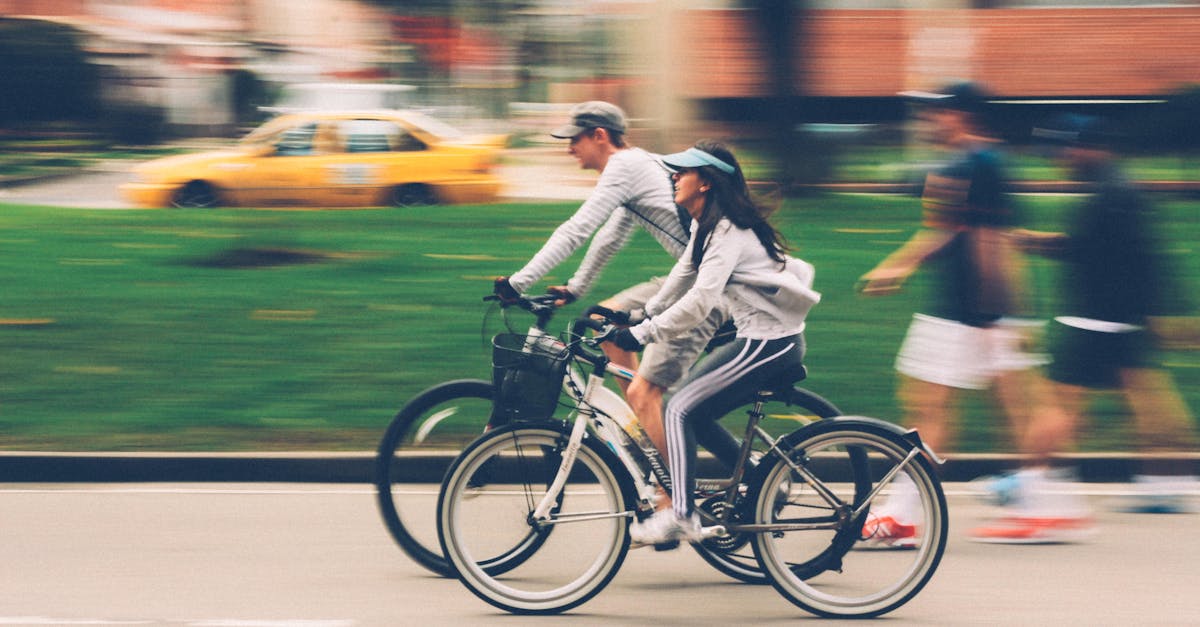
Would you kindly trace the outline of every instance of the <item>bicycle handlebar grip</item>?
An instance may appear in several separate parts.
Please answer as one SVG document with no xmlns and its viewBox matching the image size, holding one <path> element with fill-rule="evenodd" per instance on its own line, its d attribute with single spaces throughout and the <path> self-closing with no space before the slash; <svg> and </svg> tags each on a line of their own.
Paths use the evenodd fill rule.
<svg viewBox="0 0 1200 627">
<path fill-rule="evenodd" d="M 584 314 L 586 316 L 598 315 L 604 317 L 607 322 L 622 325 L 628 325 L 631 321 L 629 312 L 615 310 L 599 305 L 594 305 L 587 310 Z"/>
<path fill-rule="evenodd" d="M 585 316 L 576 319 L 574 323 L 575 326 L 580 326 L 596 331 L 600 331 L 604 329 L 607 323 Z"/>
</svg>

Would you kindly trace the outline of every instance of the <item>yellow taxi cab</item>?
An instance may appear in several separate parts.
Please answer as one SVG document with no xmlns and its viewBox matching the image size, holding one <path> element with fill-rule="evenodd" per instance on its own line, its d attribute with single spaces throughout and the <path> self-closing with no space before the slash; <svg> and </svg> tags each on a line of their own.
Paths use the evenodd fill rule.
<svg viewBox="0 0 1200 627">
<path fill-rule="evenodd" d="M 280 115 L 247 135 L 232 149 L 162 158 L 134 166 L 132 181 L 119 187 L 123 197 L 131 203 L 141 207 L 294 206 L 350 207 L 480 203 L 495 200 L 501 189 L 501 179 L 494 173 L 505 136 L 467 136 L 445 123 L 415 111 L 390 110 L 370 112 L 315 112 Z"/>
</svg>

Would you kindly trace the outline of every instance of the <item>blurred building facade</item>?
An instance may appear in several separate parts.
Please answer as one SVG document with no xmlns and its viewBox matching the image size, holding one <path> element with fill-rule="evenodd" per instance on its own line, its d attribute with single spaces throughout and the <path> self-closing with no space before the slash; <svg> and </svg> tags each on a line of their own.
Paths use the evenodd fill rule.
<svg viewBox="0 0 1200 627">
<path fill-rule="evenodd" d="M 506 118 L 515 113 L 558 112 L 548 105 L 601 97 L 622 103 L 643 127 L 670 130 L 726 104 L 753 100 L 773 93 L 762 40 L 752 13 L 754 2 L 731 0 L 427 0 L 421 1 L 291 0 L 0 0 L 0 14 L 34 16 L 68 22 L 90 34 L 89 51 L 104 70 L 107 97 L 162 107 L 172 126 L 209 131 L 231 128 L 237 120 L 235 72 L 248 72 L 270 86 L 301 82 L 356 81 L 412 84 L 426 103 L 450 110 L 461 106 L 464 117 Z M 844 101 L 894 98 L 898 91 L 933 86 L 951 78 L 983 81 L 1000 97 L 1015 99 L 1111 98 L 1130 99 L 1159 96 L 1200 79 L 1200 3 L 1169 5 L 1131 0 L 1115 7 L 1103 0 L 812 0 L 796 3 L 793 44 L 796 91 L 809 98 Z M 812 114 L 820 116 L 846 107 L 831 106 Z"/>
</svg>

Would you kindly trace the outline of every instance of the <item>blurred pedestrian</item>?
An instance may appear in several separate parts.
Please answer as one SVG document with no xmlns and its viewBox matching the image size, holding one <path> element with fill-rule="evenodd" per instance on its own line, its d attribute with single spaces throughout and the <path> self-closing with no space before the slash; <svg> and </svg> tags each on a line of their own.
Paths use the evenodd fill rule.
<svg viewBox="0 0 1200 627">
<path fill-rule="evenodd" d="M 631 145 L 626 138 L 627 122 L 623 109 L 605 101 L 587 101 L 572 107 L 570 122 L 550 133 L 557 138 L 570 140 L 568 151 L 583 168 L 601 173 L 590 196 L 568 220 L 560 225 L 527 264 L 513 275 L 495 280 L 494 291 L 508 301 L 527 289 L 592 238 L 582 263 L 565 285 L 548 287 L 548 292 L 560 295 L 559 304 L 567 304 L 584 296 L 609 260 L 627 243 L 640 225 L 662 246 L 674 261 L 680 258 L 688 244 L 692 220 L 684 210 L 675 204 L 671 173 L 661 162 L 659 156 Z M 679 380 L 700 355 L 719 327 L 728 319 L 727 308 L 721 303 L 687 333 L 647 348 L 639 363 L 638 354 L 605 342 L 603 346 L 608 357 L 615 363 L 637 370 L 634 378 L 624 390 L 632 409 L 655 444 L 666 443 L 661 421 L 664 392 Z M 660 276 L 635 285 L 600 303 L 613 310 L 628 311 L 639 310 L 658 292 L 663 280 Z"/>
<path fill-rule="evenodd" d="M 1153 226 L 1155 211 L 1122 173 L 1114 144 L 1117 138 L 1110 124 L 1098 117 L 1069 114 L 1058 116 L 1034 130 L 1035 136 L 1052 145 L 1057 161 L 1076 180 L 1089 183 L 1093 190 L 1068 218 L 1065 233 L 1017 231 L 1016 235 L 1023 249 L 1062 261 L 1061 307 L 1048 332 L 1052 361 L 1047 372 L 1055 384 L 1055 397 L 1074 423 L 1084 415 L 1092 390 L 1118 389 L 1133 416 L 1140 450 L 1146 454 L 1135 483 L 1141 492 L 1125 504 L 1128 510 L 1143 512 L 1182 512 L 1190 509 L 1184 495 L 1195 485 L 1192 463 L 1174 458 L 1169 454 L 1195 449 L 1194 420 L 1168 373 L 1154 362 L 1155 343 L 1150 317 L 1163 314 L 1167 305 L 1166 275 Z"/>
<path fill-rule="evenodd" d="M 987 94 L 978 84 L 967 82 L 950 85 L 936 93 L 908 92 L 926 122 L 931 140 L 949 153 L 946 164 L 927 175 L 922 194 L 923 219 L 921 227 L 906 243 L 860 279 L 860 288 L 867 296 L 896 292 L 918 268 L 927 267 L 933 274 L 933 299 L 925 313 L 915 313 L 897 357 L 898 395 L 908 426 L 915 427 L 935 451 L 950 445 L 958 421 L 957 402 L 961 391 L 991 389 L 1006 414 L 1017 445 L 1033 455 L 1033 465 L 1024 472 L 1039 484 L 1048 478 L 1045 469 L 1049 453 L 1059 450 L 1072 433 L 1063 416 L 1040 402 L 1047 388 L 1035 370 L 1040 358 L 1027 352 L 1027 329 L 1012 318 L 1019 312 L 1022 295 L 1020 257 L 1009 235 L 1019 218 L 1010 196 L 998 139 L 993 137 L 986 120 Z M 1022 526 L 1016 532 L 1045 541 L 1088 526 L 1089 515 L 1079 499 L 1047 497 L 1059 490 L 1038 490 L 1038 498 L 1030 498 L 1004 516 L 1002 523 L 1017 518 Z M 870 543 L 892 547 L 911 546 L 921 523 L 907 497 L 916 490 L 900 484 L 889 501 L 876 508 L 863 533 Z M 1048 414 L 1036 420 L 1045 433 L 1035 441 L 1025 437 L 1034 409 Z M 1043 528 L 1030 530 L 1024 523 L 1041 522 Z"/>
</svg>

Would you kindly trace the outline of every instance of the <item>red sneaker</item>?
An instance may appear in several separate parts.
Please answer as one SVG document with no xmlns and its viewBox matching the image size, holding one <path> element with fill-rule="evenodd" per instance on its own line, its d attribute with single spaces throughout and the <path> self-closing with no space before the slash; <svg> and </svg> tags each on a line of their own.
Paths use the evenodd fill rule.
<svg viewBox="0 0 1200 627">
<path fill-rule="evenodd" d="M 986 543 L 1021 544 L 1054 544 L 1078 542 L 1093 534 L 1095 530 L 1093 521 L 1089 517 L 1017 516 L 1009 516 L 997 520 L 994 524 L 978 527 L 971 532 L 970 540 Z"/>
<path fill-rule="evenodd" d="M 889 549 L 912 549 L 917 547 L 917 529 L 915 525 L 904 524 L 887 515 L 880 517 L 870 517 L 863 526 L 860 541 L 854 548 Z"/>
</svg>

